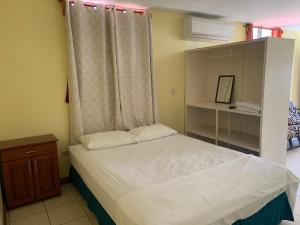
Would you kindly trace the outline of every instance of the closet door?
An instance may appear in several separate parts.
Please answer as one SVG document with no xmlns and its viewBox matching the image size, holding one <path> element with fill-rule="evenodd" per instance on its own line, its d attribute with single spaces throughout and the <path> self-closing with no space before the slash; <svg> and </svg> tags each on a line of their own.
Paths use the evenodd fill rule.
<svg viewBox="0 0 300 225">
<path fill-rule="evenodd" d="M 7 205 L 9 209 L 16 206 L 21 205 L 34 201 L 35 197 L 33 180 L 32 171 L 31 158 L 24 158 L 26 159 L 21 159 L 7 162 L 3 163 L 2 169 L 3 169 L 4 184 L 5 188 Z"/>
<path fill-rule="evenodd" d="M 34 169 L 33 170 L 36 195 L 36 199 L 38 200 L 46 198 L 51 196 L 58 195 L 60 192 L 60 184 L 58 167 L 58 163 L 57 154 L 55 153 L 50 153 L 52 154 L 47 154 L 34 157 L 32 159 Z"/>
</svg>

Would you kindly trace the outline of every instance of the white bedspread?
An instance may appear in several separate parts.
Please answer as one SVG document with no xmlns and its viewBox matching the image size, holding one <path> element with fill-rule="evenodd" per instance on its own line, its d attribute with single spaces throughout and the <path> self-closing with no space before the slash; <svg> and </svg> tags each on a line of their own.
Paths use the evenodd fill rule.
<svg viewBox="0 0 300 225">
<path fill-rule="evenodd" d="M 293 207 L 296 195 L 298 180 L 292 173 L 279 165 L 270 162 L 263 159 L 233 151 L 180 135 L 175 135 L 168 137 L 146 142 L 104 150 L 87 151 L 81 146 L 71 147 L 71 162 L 83 178 L 87 185 L 118 225 L 202 225 L 230 225 L 237 220 L 249 217 L 283 192 L 287 192 L 291 206 Z M 76 167 L 80 161 L 88 175 L 83 174 L 83 168 Z M 94 179 L 93 183 L 88 179 Z"/>
</svg>

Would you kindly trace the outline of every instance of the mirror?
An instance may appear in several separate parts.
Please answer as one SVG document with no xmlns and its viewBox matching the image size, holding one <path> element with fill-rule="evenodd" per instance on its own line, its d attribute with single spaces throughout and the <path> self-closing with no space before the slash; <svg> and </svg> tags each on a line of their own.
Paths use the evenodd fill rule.
<svg viewBox="0 0 300 225">
<path fill-rule="evenodd" d="M 232 93 L 234 82 L 235 75 L 223 75 L 221 76 L 219 76 L 217 90 L 215 102 L 220 103 L 225 103 L 230 104 L 231 102 Z"/>
</svg>

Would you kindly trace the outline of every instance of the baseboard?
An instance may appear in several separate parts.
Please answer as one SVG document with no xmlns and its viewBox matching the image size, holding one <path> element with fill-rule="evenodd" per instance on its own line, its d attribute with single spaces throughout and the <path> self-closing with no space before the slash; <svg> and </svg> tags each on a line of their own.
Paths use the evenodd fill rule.
<svg viewBox="0 0 300 225">
<path fill-rule="evenodd" d="M 60 178 L 60 183 L 61 185 L 71 183 L 71 182 L 69 177 L 62 177 L 64 178 Z"/>
</svg>

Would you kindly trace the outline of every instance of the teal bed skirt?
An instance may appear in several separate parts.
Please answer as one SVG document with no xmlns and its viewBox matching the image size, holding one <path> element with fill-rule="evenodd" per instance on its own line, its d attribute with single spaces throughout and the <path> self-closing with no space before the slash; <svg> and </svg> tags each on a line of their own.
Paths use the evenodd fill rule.
<svg viewBox="0 0 300 225">
<path fill-rule="evenodd" d="M 283 220 L 295 221 L 294 220 L 293 214 L 288 201 L 287 194 L 283 193 L 269 203 L 259 211 L 253 215 L 248 218 L 241 220 L 236 221 L 233 225 L 278 225 Z M 96 216 L 98 220 L 101 225 L 116 225 L 115 223 L 109 215 L 101 205 L 99 201 L 97 200 L 93 194 L 85 184 L 80 176 L 76 170 L 71 166 L 69 177 L 70 176 L 71 181 L 85 199 L 87 202 L 88 207 Z"/>
</svg>

